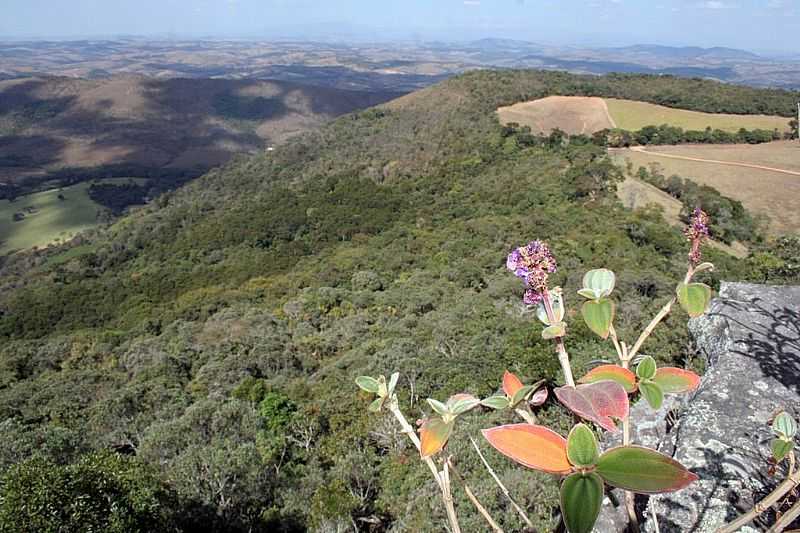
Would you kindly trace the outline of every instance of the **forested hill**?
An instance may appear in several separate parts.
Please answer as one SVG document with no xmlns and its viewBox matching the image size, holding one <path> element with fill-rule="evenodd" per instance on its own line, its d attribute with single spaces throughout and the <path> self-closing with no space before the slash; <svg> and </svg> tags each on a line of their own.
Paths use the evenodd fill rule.
<svg viewBox="0 0 800 533">
<path fill-rule="evenodd" d="M 43 530 L 56 522 L 67 532 L 89 525 L 109 531 L 327 531 L 356 524 L 360 531 L 384 531 L 394 526 L 414 531 L 439 531 L 435 491 L 403 437 L 387 421 L 366 414 L 367 401 L 353 386 L 354 376 L 401 371 L 404 403 L 413 384 L 414 414 L 421 414 L 418 399 L 468 390 L 483 397 L 494 391 L 506 367 L 527 378 L 560 379 L 556 362 L 520 306 L 521 287 L 503 268 L 510 247 L 538 237 L 550 240 L 561 265 L 555 281 L 573 295 L 585 269 L 603 265 L 616 271 L 621 302 L 617 329 L 622 337 L 642 326 L 671 291 L 685 261 L 684 239 L 655 212 L 629 212 L 616 201 L 613 191 L 620 174 L 600 148 L 576 140 L 566 145 L 561 137 L 535 138 L 498 125 L 496 107 L 549 94 L 583 94 L 636 99 L 706 111 L 789 114 L 798 95 L 666 77 L 614 76 L 600 78 L 538 72 L 472 72 L 379 107 L 347 116 L 268 153 L 232 162 L 65 248 L 5 258 L 0 306 L 0 471 L 0 523 L 10 531 Z M 741 261 L 709 251 L 718 268 L 709 280 L 757 279 L 778 282 L 797 279 L 797 241 L 784 240 L 772 250 Z M 557 497 L 555 481 L 499 463 L 495 465 L 541 529 L 548 529 Z M 664 362 L 682 359 L 686 353 L 685 315 L 675 314 L 645 348 Z M 605 351 L 580 321 L 569 318 L 571 351 L 578 371 Z M 512 511 L 502 508 L 488 481 L 473 480 L 510 531 L 518 528 Z M 463 503 L 465 531 L 482 529 Z M 560 414 L 554 408 L 543 415 L 557 426 Z M 502 421 L 503 415 L 483 415 L 480 424 Z M 471 477 L 478 464 L 464 463 L 460 469 Z M 449 446 L 464 448 L 464 439 L 457 435 Z M 478 422 L 467 419 L 465 430 L 476 430 Z"/>
</svg>

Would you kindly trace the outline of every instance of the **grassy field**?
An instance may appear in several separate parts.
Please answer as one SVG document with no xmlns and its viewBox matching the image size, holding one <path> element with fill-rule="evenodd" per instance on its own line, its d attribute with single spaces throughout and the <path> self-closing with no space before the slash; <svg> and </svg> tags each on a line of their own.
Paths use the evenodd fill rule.
<svg viewBox="0 0 800 533">
<path fill-rule="evenodd" d="M 505 124 L 513 122 L 530 127 L 533 132 L 548 134 L 551 130 L 558 128 L 570 134 L 590 134 L 600 130 L 614 127 L 614 123 L 610 117 L 603 99 L 595 97 L 583 97 L 552 96 L 528 102 L 522 102 L 510 106 L 502 107 L 497 110 L 500 121 Z"/>
<path fill-rule="evenodd" d="M 738 115 L 705 113 L 672 108 L 638 101 L 591 97 L 551 96 L 544 98 L 503 107 L 497 110 L 500 121 L 505 124 L 513 122 L 528 126 L 535 132 L 548 134 L 555 127 L 571 134 L 590 134 L 603 129 L 616 127 L 632 131 L 638 130 L 646 126 L 667 124 L 689 130 L 704 130 L 709 127 L 735 133 L 742 128 L 788 131 L 789 118 L 761 115 Z"/>
<path fill-rule="evenodd" d="M 76 185 L 60 189 L 53 189 L 20 197 L 12 203 L 7 200 L 0 201 L 0 255 L 13 251 L 46 246 L 61 240 L 70 239 L 79 232 L 97 225 L 98 215 L 104 208 L 90 199 L 88 195 L 89 182 L 84 182 Z M 131 178 L 104 179 L 102 182 L 127 182 Z M 15 214 L 23 215 L 20 220 L 14 221 Z"/>
<path fill-rule="evenodd" d="M 786 170 L 792 172 L 800 172 L 800 144 L 787 142 L 777 142 L 758 145 L 694 145 L 653 147 L 652 151 L 615 150 L 614 153 L 631 161 L 635 169 L 641 166 L 648 167 L 652 164 L 657 164 L 665 176 L 676 174 L 713 187 L 724 195 L 742 202 L 746 208 L 756 214 L 766 215 L 770 221 L 768 231 L 773 234 L 782 234 L 800 231 L 800 211 L 796 209 L 800 200 L 800 176 L 768 170 L 666 157 L 658 154 L 737 163 L 754 164 Z"/>
<path fill-rule="evenodd" d="M 788 131 L 789 118 L 761 115 L 741 115 L 705 113 L 672 108 L 639 101 L 613 99 L 607 98 L 605 101 L 611 116 L 619 128 L 634 131 L 649 125 L 658 125 L 667 124 L 680 127 L 686 130 L 704 130 L 708 127 L 736 133 L 740 128 Z"/>
</svg>

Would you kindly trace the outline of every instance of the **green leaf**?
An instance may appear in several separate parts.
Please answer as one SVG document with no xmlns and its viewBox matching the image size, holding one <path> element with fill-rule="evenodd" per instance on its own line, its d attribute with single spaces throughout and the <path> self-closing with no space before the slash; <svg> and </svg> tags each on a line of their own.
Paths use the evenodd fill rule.
<svg viewBox="0 0 800 533">
<path fill-rule="evenodd" d="M 591 290 L 595 294 L 595 299 L 599 299 L 607 296 L 611 294 L 615 286 L 615 275 L 613 271 L 604 268 L 591 270 L 586 273 L 583 278 L 583 288 Z"/>
<path fill-rule="evenodd" d="M 457 416 L 462 414 L 476 407 L 480 404 L 480 400 L 473 396 L 466 394 L 459 394 L 449 399 L 447 404 L 450 412 Z"/>
<path fill-rule="evenodd" d="M 642 380 L 651 380 L 655 377 L 657 369 L 657 365 L 655 360 L 650 356 L 644 356 L 637 366 L 636 373 L 638 377 Z"/>
<path fill-rule="evenodd" d="M 614 303 L 610 299 L 603 298 L 596 300 L 591 300 L 584 303 L 581 309 L 584 320 L 589 328 L 595 333 L 603 339 L 607 338 L 613 321 L 615 309 Z"/>
<path fill-rule="evenodd" d="M 388 389 L 386 381 L 385 376 L 382 375 L 378 377 L 378 390 L 377 394 L 382 397 L 388 397 Z"/>
<path fill-rule="evenodd" d="M 636 377 L 630 370 L 617 365 L 608 364 L 599 366 L 593 369 L 577 381 L 580 383 L 594 383 L 599 381 L 610 380 L 619 383 L 629 393 L 635 392 L 637 388 Z"/>
<path fill-rule="evenodd" d="M 772 427 L 774 431 L 780 435 L 784 436 L 788 439 L 793 439 L 797 433 L 797 425 L 793 417 L 783 410 L 782 412 L 777 415 L 773 421 Z"/>
<path fill-rule="evenodd" d="M 713 271 L 715 267 L 712 263 L 708 262 L 705 262 L 700 264 L 694 268 L 694 274 L 696 274 L 706 270 Z"/>
<path fill-rule="evenodd" d="M 560 491 L 560 501 L 562 514 L 567 530 L 571 533 L 591 533 L 601 508 L 604 491 L 603 479 L 595 473 L 584 474 L 580 473 L 573 473 L 563 481 Z"/>
<path fill-rule="evenodd" d="M 542 338 L 546 340 L 562 337 L 566 334 L 566 323 L 560 322 L 555 325 L 549 326 L 542 331 Z"/>
<path fill-rule="evenodd" d="M 583 288 L 579 290 L 578 289 L 577 293 L 585 298 L 592 300 L 600 298 L 599 297 L 599 296 L 595 294 L 594 290 L 585 288 Z"/>
<path fill-rule="evenodd" d="M 399 379 L 399 374 L 400 373 L 396 372 L 391 375 L 388 387 L 388 396 L 391 397 L 394 393 L 397 384 Z"/>
<path fill-rule="evenodd" d="M 697 389 L 700 383 L 700 377 L 693 372 L 675 367 L 662 367 L 657 369 L 656 374 L 651 380 L 658 384 L 665 394 L 671 394 L 691 392 Z"/>
<path fill-rule="evenodd" d="M 509 401 L 506 396 L 492 396 L 481 401 L 481 405 L 497 410 L 504 409 L 510 406 Z"/>
<path fill-rule="evenodd" d="M 550 301 L 552 310 L 555 318 L 556 324 L 562 321 L 565 315 L 565 309 L 562 292 L 560 288 L 556 288 L 549 290 Z M 547 326 L 551 326 L 545 307 L 543 303 L 539 303 L 536 310 L 536 316 L 541 322 Z"/>
<path fill-rule="evenodd" d="M 452 432 L 454 425 L 453 420 L 447 422 L 439 417 L 433 417 L 425 420 L 419 430 L 421 443 L 420 448 L 421 457 L 424 458 L 432 456 L 442 450 Z"/>
<path fill-rule="evenodd" d="M 432 408 L 435 412 L 441 415 L 445 415 L 450 414 L 450 409 L 443 403 L 437 400 L 428 397 L 427 402 Z"/>
<path fill-rule="evenodd" d="M 663 391 L 657 383 L 647 380 L 639 382 L 639 389 L 641 394 L 652 408 L 656 410 L 660 408 L 663 403 L 664 395 Z"/>
<path fill-rule="evenodd" d="M 772 454 L 776 462 L 782 461 L 786 456 L 793 448 L 793 441 L 788 441 L 780 438 L 772 440 Z"/>
<path fill-rule="evenodd" d="M 597 463 L 596 471 L 606 483 L 615 487 L 643 494 L 655 494 L 679 490 L 687 486 L 698 478 L 696 474 L 689 471 L 682 465 L 670 457 L 651 449 L 638 446 L 631 445 L 612 448 L 601 455 Z"/>
<path fill-rule="evenodd" d="M 358 386 L 363 390 L 367 392 L 377 394 L 379 391 L 379 384 L 378 380 L 368 376 L 358 376 L 355 381 Z"/>
<path fill-rule="evenodd" d="M 381 397 L 380 397 L 371 402 L 371 403 L 368 408 L 369 411 L 373 412 L 377 412 L 381 411 L 382 406 L 384 402 L 385 398 Z"/>
<path fill-rule="evenodd" d="M 537 387 L 538 388 L 542 383 L 541 380 L 539 383 L 532 385 L 528 385 L 523 387 L 518 390 L 510 400 L 510 404 L 512 407 L 518 404 L 527 397 L 531 395 Z"/>
<path fill-rule="evenodd" d="M 708 308 L 711 298 L 712 293 L 711 288 L 704 284 L 700 283 L 694 283 L 688 284 L 680 283 L 676 290 L 677 299 L 686 312 L 693 318 L 700 316 L 705 313 Z"/>
<path fill-rule="evenodd" d="M 599 458 L 598 445 L 595 435 L 587 425 L 580 423 L 573 427 L 568 436 L 567 443 L 567 452 L 570 462 L 574 465 L 580 467 L 585 467 L 594 466 Z"/>
</svg>

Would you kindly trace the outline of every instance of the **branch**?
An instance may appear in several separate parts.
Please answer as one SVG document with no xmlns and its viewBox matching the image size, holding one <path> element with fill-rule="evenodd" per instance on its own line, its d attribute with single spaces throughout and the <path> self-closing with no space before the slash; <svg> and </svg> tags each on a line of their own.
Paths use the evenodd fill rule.
<svg viewBox="0 0 800 533">
<path fill-rule="evenodd" d="M 782 533 L 800 514 L 800 500 L 797 500 L 789 510 L 784 513 L 768 531 L 767 533 Z"/>
<path fill-rule="evenodd" d="M 523 509 L 519 506 L 511 496 L 508 490 L 488 463 L 474 439 L 470 437 L 472 444 L 484 465 L 500 489 L 529 528 L 533 528 L 534 526 Z"/>
<path fill-rule="evenodd" d="M 473 493 L 463 477 L 454 466 L 450 457 L 448 457 L 445 464 L 461 482 L 468 497 L 473 504 L 490 526 L 495 533 L 504 533 L 503 529 L 496 523 L 488 512 Z"/>
<path fill-rule="evenodd" d="M 744 514 L 726 526 L 718 530 L 717 533 L 733 533 L 739 530 L 740 528 L 749 523 L 772 506 L 800 483 L 800 470 L 797 470 L 785 480 L 772 492 L 754 506 L 749 512 Z M 792 512 L 793 507 L 789 512 Z"/>
</svg>

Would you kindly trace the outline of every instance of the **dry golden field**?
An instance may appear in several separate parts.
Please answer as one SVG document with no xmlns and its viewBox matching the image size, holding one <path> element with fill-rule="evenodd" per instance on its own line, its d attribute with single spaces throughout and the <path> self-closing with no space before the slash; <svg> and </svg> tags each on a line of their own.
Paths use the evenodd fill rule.
<svg viewBox="0 0 800 533">
<path fill-rule="evenodd" d="M 800 145 L 796 142 L 781 141 L 759 145 L 705 145 L 659 146 L 644 150 L 636 149 L 613 150 L 614 154 L 631 161 L 635 168 L 656 164 L 666 176 L 675 174 L 713 187 L 724 195 L 741 201 L 746 208 L 756 214 L 766 215 L 770 222 L 768 230 L 772 235 L 800 231 L 800 212 L 797 208 L 800 203 Z"/>
<path fill-rule="evenodd" d="M 546 134 L 556 128 L 571 134 L 591 134 L 599 130 L 616 127 L 610 116 L 604 100 L 596 97 L 583 97 L 552 96 L 532 101 L 519 103 L 498 109 L 499 120 L 505 124 L 513 122 L 530 127 L 533 132 Z"/>
</svg>

